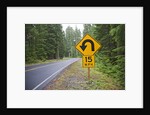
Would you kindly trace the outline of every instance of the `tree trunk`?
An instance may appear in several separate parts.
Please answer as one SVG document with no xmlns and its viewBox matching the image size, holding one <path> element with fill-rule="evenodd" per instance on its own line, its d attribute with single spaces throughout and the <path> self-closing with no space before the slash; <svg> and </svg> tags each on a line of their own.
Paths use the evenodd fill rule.
<svg viewBox="0 0 150 115">
<path fill-rule="evenodd" d="M 56 59 L 60 59 L 59 54 L 59 46 L 57 46 L 56 58 Z"/>
</svg>

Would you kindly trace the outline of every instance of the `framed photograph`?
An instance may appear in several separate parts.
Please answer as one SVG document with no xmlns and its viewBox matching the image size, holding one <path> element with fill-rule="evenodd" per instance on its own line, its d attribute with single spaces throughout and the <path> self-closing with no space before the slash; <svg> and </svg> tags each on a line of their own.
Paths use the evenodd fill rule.
<svg viewBox="0 0 150 115">
<path fill-rule="evenodd" d="M 35 108 L 48 109 L 61 108 L 66 109 L 77 108 L 81 109 L 86 108 L 95 109 L 144 109 L 144 93 L 143 58 L 143 11 L 144 7 L 142 5 L 138 6 L 129 6 L 131 7 L 122 6 L 118 7 L 114 6 L 69 6 L 71 7 L 63 6 L 48 6 L 44 7 L 40 6 L 36 7 L 15 7 L 6 5 L 7 41 L 7 75 L 6 84 L 7 88 L 5 89 L 7 93 L 6 98 L 7 101 L 6 106 L 7 109 L 16 108 Z"/>
</svg>

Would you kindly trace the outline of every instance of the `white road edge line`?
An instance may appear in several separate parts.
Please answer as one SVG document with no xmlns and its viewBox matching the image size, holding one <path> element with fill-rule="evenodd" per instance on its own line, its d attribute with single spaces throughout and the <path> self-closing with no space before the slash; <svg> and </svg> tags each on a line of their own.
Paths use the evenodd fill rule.
<svg viewBox="0 0 150 115">
<path fill-rule="evenodd" d="M 37 85 L 36 87 L 35 87 L 32 90 L 34 90 L 37 89 L 38 87 L 41 86 L 45 81 L 47 81 L 49 78 L 58 73 L 60 71 L 67 67 L 67 66 L 70 65 L 69 63 L 67 66 L 63 67 L 60 70 L 57 71 L 47 78 L 44 81 Z M 74 63 L 75 61 L 73 62 Z M 77 61 L 77 60 L 76 60 Z M 71 64 L 72 64 L 72 63 Z"/>
</svg>

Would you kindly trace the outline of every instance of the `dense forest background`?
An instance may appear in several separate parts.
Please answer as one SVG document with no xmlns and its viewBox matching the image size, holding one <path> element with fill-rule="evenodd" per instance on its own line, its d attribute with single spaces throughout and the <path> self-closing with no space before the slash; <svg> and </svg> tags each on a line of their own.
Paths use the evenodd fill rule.
<svg viewBox="0 0 150 115">
<path fill-rule="evenodd" d="M 79 56 L 79 54 L 75 49 L 75 45 L 81 38 L 81 33 L 79 29 L 77 27 L 75 30 L 71 27 L 70 26 L 66 29 L 66 33 L 63 31 L 62 26 L 61 24 L 26 24 L 25 27 L 25 62 L 28 63 L 35 63 L 39 60 L 43 60 L 44 61 L 50 59 L 57 59 L 65 57 L 75 57 Z"/>
<path fill-rule="evenodd" d="M 125 30 L 125 25 L 123 24 L 83 24 L 84 28 L 83 32 L 79 31 L 81 30 L 76 27 L 74 30 L 72 27 L 68 26 L 64 32 L 61 24 L 26 24 L 25 27 L 25 63 L 27 64 L 31 63 L 35 63 L 41 60 L 43 61 L 53 59 L 61 59 L 65 57 L 81 57 L 82 55 L 75 49 L 75 45 L 82 39 L 84 35 L 88 33 L 89 34 L 98 41 L 102 44 L 102 49 L 95 54 L 96 60 L 96 68 L 97 70 L 105 73 L 112 77 L 116 78 L 124 88 L 125 82 Z"/>
</svg>

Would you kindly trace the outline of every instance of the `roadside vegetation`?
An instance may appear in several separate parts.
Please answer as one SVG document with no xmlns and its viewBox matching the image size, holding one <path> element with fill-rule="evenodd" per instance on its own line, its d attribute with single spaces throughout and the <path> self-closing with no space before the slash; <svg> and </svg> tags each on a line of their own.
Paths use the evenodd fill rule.
<svg viewBox="0 0 150 115">
<path fill-rule="evenodd" d="M 93 25 L 89 24 L 86 24 L 85 27 L 86 27 L 88 31 L 85 31 L 85 34 L 88 33 L 91 35 L 98 41 L 102 44 L 102 49 L 95 54 L 96 60 L 96 67 L 97 71 L 102 72 L 109 76 L 113 77 L 115 79 L 120 83 L 121 87 L 125 87 L 125 24 L 97 24 Z"/>
</svg>

